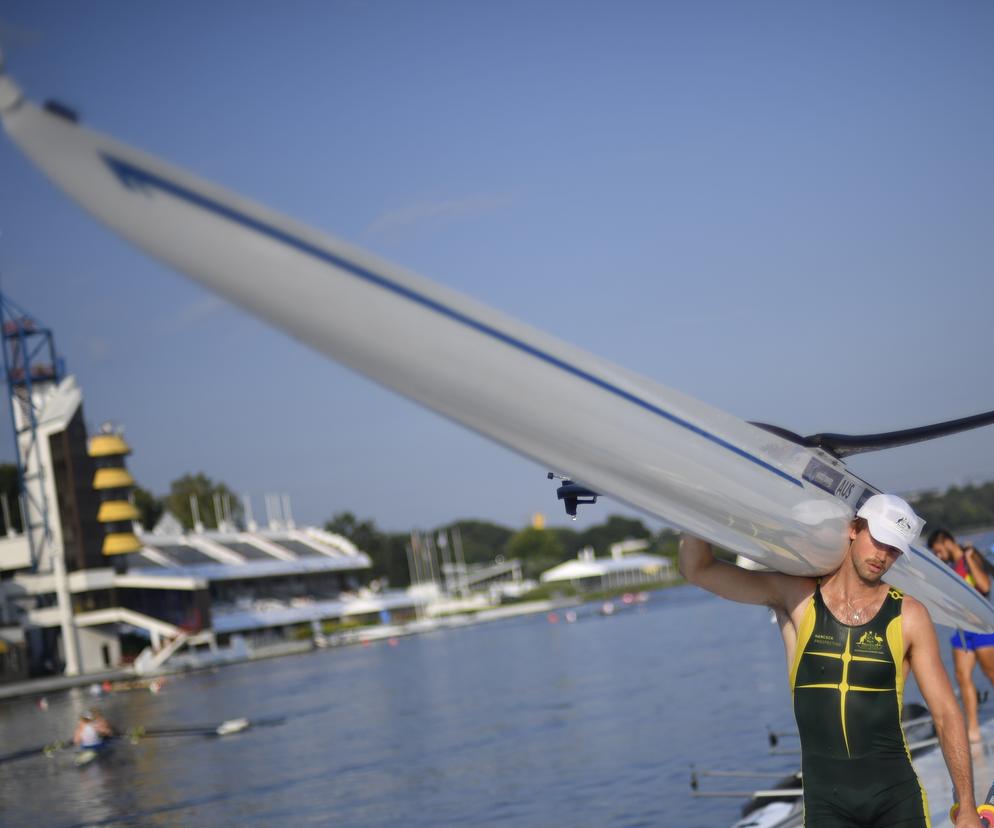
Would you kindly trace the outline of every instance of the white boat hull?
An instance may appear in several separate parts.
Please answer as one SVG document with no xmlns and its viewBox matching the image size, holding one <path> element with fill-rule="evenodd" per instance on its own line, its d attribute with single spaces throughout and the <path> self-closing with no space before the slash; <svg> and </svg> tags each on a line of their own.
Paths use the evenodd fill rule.
<svg viewBox="0 0 994 828">
<path fill-rule="evenodd" d="M 92 214 L 133 243 L 197 281 L 358 372 L 572 479 L 778 571 L 808 575 L 825 574 L 838 566 L 845 548 L 845 528 L 859 502 L 875 491 L 826 454 L 796 444 L 570 346 L 465 297 L 196 178 L 153 157 L 22 101 L 2 113 L 9 136 L 51 179 Z M 887 580 L 926 602 L 938 622 L 994 632 L 994 611 L 984 599 L 924 551 L 900 559 Z"/>
</svg>

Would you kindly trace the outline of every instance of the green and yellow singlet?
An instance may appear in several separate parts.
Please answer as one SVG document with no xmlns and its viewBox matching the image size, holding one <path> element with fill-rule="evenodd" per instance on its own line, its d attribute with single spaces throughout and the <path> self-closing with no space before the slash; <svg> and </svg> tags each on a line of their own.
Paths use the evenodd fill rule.
<svg viewBox="0 0 994 828">
<path fill-rule="evenodd" d="M 864 625 L 852 626 L 839 622 L 826 607 L 818 586 L 802 618 L 790 679 L 795 715 L 801 740 L 805 806 L 805 825 L 809 828 L 825 826 L 929 826 L 927 801 L 915 775 L 901 725 L 904 650 L 901 624 L 902 592 L 891 588 L 877 614 Z"/>
</svg>

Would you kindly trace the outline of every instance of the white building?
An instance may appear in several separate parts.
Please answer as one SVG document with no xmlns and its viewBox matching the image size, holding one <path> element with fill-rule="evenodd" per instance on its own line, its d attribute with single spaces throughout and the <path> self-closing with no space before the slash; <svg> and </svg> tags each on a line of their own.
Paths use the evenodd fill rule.
<svg viewBox="0 0 994 828">
<path fill-rule="evenodd" d="M 596 558 L 591 547 L 581 550 L 576 559 L 565 562 L 541 574 L 540 579 L 543 583 L 567 582 L 579 589 L 590 590 L 628 586 L 635 587 L 657 582 L 671 580 L 675 577 L 675 570 L 671 559 L 642 552 L 649 545 L 647 540 L 629 540 L 612 545 L 609 557 Z"/>
</svg>

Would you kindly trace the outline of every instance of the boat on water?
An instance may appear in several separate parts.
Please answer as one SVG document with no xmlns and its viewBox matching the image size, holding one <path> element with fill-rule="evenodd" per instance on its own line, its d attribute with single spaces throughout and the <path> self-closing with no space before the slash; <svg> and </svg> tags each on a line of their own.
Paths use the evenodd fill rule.
<svg viewBox="0 0 994 828">
<path fill-rule="evenodd" d="M 111 750 L 111 743 L 108 739 L 101 743 L 102 744 L 78 748 L 73 760 L 76 767 L 82 768 L 92 764 L 98 760 L 107 756 Z"/>
</svg>

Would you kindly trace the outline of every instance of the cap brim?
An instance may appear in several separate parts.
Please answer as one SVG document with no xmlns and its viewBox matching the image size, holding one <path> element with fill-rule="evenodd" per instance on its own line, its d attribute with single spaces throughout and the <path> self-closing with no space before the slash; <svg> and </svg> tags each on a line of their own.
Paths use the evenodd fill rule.
<svg viewBox="0 0 994 828">
<path fill-rule="evenodd" d="M 908 543 L 902 536 L 885 526 L 880 526 L 880 519 L 875 517 L 867 518 L 869 531 L 872 537 L 878 542 L 895 548 L 907 555 L 910 551 L 910 547 Z"/>
</svg>

